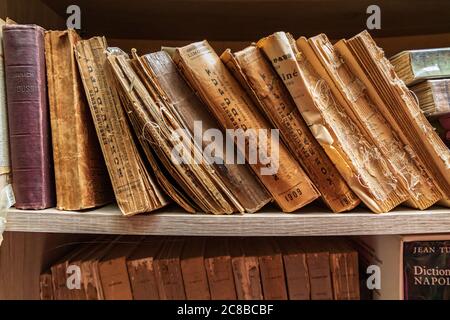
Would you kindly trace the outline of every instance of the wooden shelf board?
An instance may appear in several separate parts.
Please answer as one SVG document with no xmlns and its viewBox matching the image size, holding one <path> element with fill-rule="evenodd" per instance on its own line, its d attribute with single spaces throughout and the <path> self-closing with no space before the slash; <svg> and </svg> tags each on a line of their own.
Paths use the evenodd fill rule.
<svg viewBox="0 0 450 320">
<path fill-rule="evenodd" d="M 50 209 L 39 211 L 10 209 L 8 213 L 6 231 L 61 233 L 117 234 L 168 235 L 203 236 L 306 236 L 407 234 L 450 233 L 450 208 L 434 207 L 426 211 L 418 211 L 405 208 L 399 208 L 390 213 L 380 215 L 369 213 L 366 209 L 360 208 L 350 213 L 340 214 L 325 213 L 323 209 L 315 207 L 308 207 L 300 213 L 288 214 L 277 212 L 276 209 L 268 208 L 257 214 L 252 214 L 225 216 L 216 216 L 201 214 L 187 214 L 177 208 L 167 209 L 164 212 L 126 217 L 122 215 L 116 206 L 110 205 L 95 210 L 82 212 L 66 212 Z"/>
</svg>

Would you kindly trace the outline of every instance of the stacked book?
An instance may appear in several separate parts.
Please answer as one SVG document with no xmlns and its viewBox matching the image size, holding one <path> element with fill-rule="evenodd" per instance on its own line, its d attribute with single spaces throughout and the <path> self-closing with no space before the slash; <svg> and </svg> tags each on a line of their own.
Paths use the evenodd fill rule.
<svg viewBox="0 0 450 320">
<path fill-rule="evenodd" d="M 358 264 L 358 254 L 351 244 L 344 239 L 308 238 L 201 238 L 152 237 L 145 238 L 137 236 L 120 237 L 104 236 L 93 241 L 80 245 L 52 265 L 49 271 L 39 277 L 41 299 L 50 300 L 241 300 L 359 300 L 360 294 Z"/>
<path fill-rule="evenodd" d="M 324 34 L 307 39 L 303 37 L 296 40 L 288 33 L 277 32 L 238 52 L 227 50 L 219 56 L 206 40 L 141 56 L 134 50 L 128 54 L 117 48 L 108 48 L 106 39 L 98 36 L 84 41 L 73 30 L 46 31 L 36 25 L 19 25 L 9 21 L 3 27 L 6 83 L 11 163 L 16 204 L 18 209 L 42 209 L 54 206 L 62 210 L 82 210 L 103 205 L 115 199 L 124 215 L 152 212 L 174 202 L 189 212 L 202 212 L 214 214 L 254 213 L 272 201 L 284 212 L 301 212 L 301 208 L 313 202 L 321 202 L 335 213 L 350 211 L 361 203 L 375 213 L 385 213 L 402 204 L 422 210 L 450 197 L 450 152 L 422 114 L 415 98 L 393 70 L 392 66 L 367 32 L 363 32 L 348 40 L 342 40 L 333 45 Z"/>
</svg>

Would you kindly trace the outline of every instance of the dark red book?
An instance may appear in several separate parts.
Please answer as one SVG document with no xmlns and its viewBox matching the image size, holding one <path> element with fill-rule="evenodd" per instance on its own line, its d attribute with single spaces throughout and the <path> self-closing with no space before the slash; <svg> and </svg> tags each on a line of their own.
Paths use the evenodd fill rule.
<svg viewBox="0 0 450 320">
<path fill-rule="evenodd" d="M 49 111 L 47 101 L 44 47 L 44 29 L 35 25 L 24 25 L 8 24 L 3 27 L 5 66 L 9 127 L 12 172 L 13 178 L 13 187 L 16 199 L 16 208 L 23 209 L 44 209 L 55 205 L 55 197 L 52 158 Z"/>
</svg>

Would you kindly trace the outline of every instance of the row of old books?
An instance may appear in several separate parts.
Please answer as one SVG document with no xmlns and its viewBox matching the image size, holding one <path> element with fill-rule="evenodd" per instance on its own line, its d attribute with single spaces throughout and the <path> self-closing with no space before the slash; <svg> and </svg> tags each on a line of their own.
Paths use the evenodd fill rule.
<svg viewBox="0 0 450 320">
<path fill-rule="evenodd" d="M 141 56 L 135 50 L 130 55 L 117 48 L 109 48 L 103 36 L 82 41 L 75 31 L 45 31 L 36 25 L 20 25 L 8 21 L 3 30 L 13 186 L 16 197 L 16 207 L 22 209 L 41 209 L 53 206 L 63 210 L 79 210 L 100 206 L 115 199 L 124 215 L 155 211 L 173 201 L 189 212 L 223 214 L 255 212 L 273 200 L 284 212 L 293 212 L 320 198 L 333 212 L 351 211 L 361 202 L 375 213 L 387 212 L 401 204 L 424 210 L 441 200 L 450 199 L 450 153 L 421 112 L 417 102 L 368 33 L 363 32 L 348 40 L 341 40 L 334 45 L 323 35 L 295 40 L 287 33 L 277 32 L 238 52 L 227 50 L 219 57 L 206 40 Z"/>
<path fill-rule="evenodd" d="M 338 239 L 316 238 L 202 238 L 120 236 L 116 238 L 106 236 L 82 244 L 52 265 L 49 271 L 40 276 L 41 299 L 70 300 L 211 300 L 310 300 L 355 300 L 360 298 L 358 263 L 358 254 L 349 242 L 343 238 Z"/>
<path fill-rule="evenodd" d="M 436 49 L 408 50 L 400 53 L 391 58 L 391 62 L 399 76 L 414 93 L 424 114 L 429 120 L 435 128 L 445 143 L 450 147 L 450 48 L 438 48 Z"/>
</svg>

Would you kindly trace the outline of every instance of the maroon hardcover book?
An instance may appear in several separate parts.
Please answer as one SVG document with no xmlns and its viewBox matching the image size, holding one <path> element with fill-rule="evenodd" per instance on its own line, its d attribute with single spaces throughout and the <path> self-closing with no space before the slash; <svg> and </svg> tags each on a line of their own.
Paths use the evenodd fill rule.
<svg viewBox="0 0 450 320">
<path fill-rule="evenodd" d="M 50 122 L 47 102 L 44 45 L 44 29 L 35 25 L 16 25 L 11 24 L 3 26 L 5 67 L 8 109 L 11 158 L 13 181 L 13 187 L 16 199 L 16 208 L 23 209 L 44 209 L 55 205 L 54 179 L 53 177 L 50 126 Z"/>
</svg>

